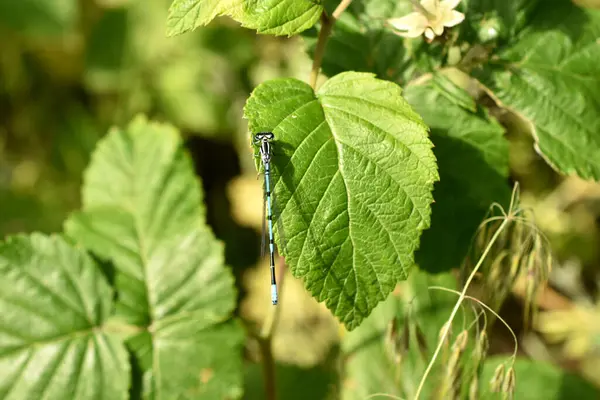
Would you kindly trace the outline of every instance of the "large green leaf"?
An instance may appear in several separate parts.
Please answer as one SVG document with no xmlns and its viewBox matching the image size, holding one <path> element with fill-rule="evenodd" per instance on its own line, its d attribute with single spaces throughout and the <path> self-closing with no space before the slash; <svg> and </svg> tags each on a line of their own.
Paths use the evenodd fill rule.
<svg viewBox="0 0 600 400">
<path fill-rule="evenodd" d="M 572 399 L 585 400 L 594 400 L 600 398 L 600 391 L 590 383 L 578 376 L 574 374 L 566 372 L 552 365 L 545 362 L 525 359 L 517 359 L 514 365 L 516 377 L 516 389 L 514 395 L 514 399 L 525 400 L 536 400 L 540 399 L 549 400 L 568 400 Z M 507 361 L 505 356 L 497 356 L 487 360 L 484 366 L 481 381 L 481 392 L 489 391 L 489 383 L 493 376 L 494 371 L 499 364 Z"/>
<path fill-rule="evenodd" d="M 432 185 L 439 178 L 426 126 L 401 96 L 401 89 L 395 84 L 375 79 L 372 74 L 348 72 L 334 77 L 315 93 L 306 83 L 293 79 L 281 79 L 265 82 L 254 91 L 245 108 L 252 132 L 274 131 L 274 189 L 278 204 L 279 221 L 283 227 L 285 245 L 280 247 L 294 275 L 303 278 L 307 288 L 318 301 L 325 301 L 327 306 L 350 330 L 356 327 L 380 301 L 384 300 L 399 280 L 405 279 L 414 261 L 413 253 L 418 246 L 420 233 L 429 226 Z"/>
<path fill-rule="evenodd" d="M 65 226 L 69 234 L 99 256 L 113 262 L 116 270 L 115 280 L 118 293 L 115 317 L 138 327 L 140 333 L 129 341 L 144 373 L 144 390 L 147 397 L 158 399 L 177 399 L 237 397 L 241 392 L 241 346 L 243 338 L 238 325 L 228 320 L 236 299 L 232 277 L 223 264 L 223 248 L 206 226 L 201 191 L 189 159 L 184 153 L 178 132 L 170 126 L 151 123 L 138 116 L 125 130 L 115 129 L 99 144 L 85 178 L 83 193 L 83 211 L 72 216 Z"/>
<path fill-rule="evenodd" d="M 511 193 L 507 184 L 508 168 L 508 144 L 503 135 L 503 128 L 481 109 L 474 112 L 468 109 L 476 105 L 468 102 L 469 97 L 465 91 L 455 86 L 451 91 L 452 85 L 447 78 L 437 75 L 425 84 L 408 86 L 405 92 L 406 100 L 421 114 L 431 130 L 431 135 L 440 172 L 440 182 L 435 185 L 431 228 L 423 233 L 416 261 L 424 269 L 434 272 L 444 271 L 458 267 L 466 255 L 475 232 L 492 203 L 496 202 L 506 206 Z"/>
<path fill-rule="evenodd" d="M 28 237 L 20 236 L 10 237 L 0 245 L 0 361 L 0 398 L 7 400 L 36 399 L 98 399 L 115 400 L 128 398 L 130 375 L 127 351 L 118 337 L 106 331 L 104 325 L 111 310 L 113 293 L 101 271 L 84 252 L 69 245 L 61 238 L 34 234 Z"/>
<path fill-rule="evenodd" d="M 516 112 L 531 122 L 538 152 L 557 170 L 566 174 L 576 174 L 585 179 L 600 179 L 600 119 L 596 116 L 600 115 L 600 44 L 598 40 L 600 33 L 600 11 L 583 10 L 566 0 L 553 0 L 540 3 L 529 26 L 522 31 L 516 43 L 501 52 L 492 67 L 482 79 L 489 87 L 502 105 Z"/>
<path fill-rule="evenodd" d="M 169 36 L 177 35 L 207 24 L 219 15 L 228 15 L 246 27 L 256 30 L 260 33 L 279 35 L 293 35 L 311 27 L 317 22 L 323 10 L 319 2 L 311 0 L 174 0 L 170 8 L 167 23 L 167 32 Z"/>
</svg>

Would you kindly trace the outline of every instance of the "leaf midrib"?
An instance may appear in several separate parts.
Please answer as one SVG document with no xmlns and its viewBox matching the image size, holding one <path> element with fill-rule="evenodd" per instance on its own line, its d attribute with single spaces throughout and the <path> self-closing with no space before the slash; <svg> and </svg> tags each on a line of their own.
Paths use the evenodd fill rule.
<svg viewBox="0 0 600 400">
<path fill-rule="evenodd" d="M 87 329 L 79 330 L 66 333 L 39 340 L 30 341 L 20 346 L 15 346 L 9 351 L 5 352 L 0 355 L 0 359 L 4 358 L 15 353 L 30 350 L 35 347 L 41 347 L 51 345 L 89 336 L 92 337 L 96 334 L 108 335 L 108 332 L 104 331 L 104 325 L 92 326 Z"/>
<path fill-rule="evenodd" d="M 94 322 L 92 316 L 85 314 L 85 307 L 84 310 L 79 309 L 76 303 L 73 303 L 60 295 L 54 291 L 42 281 L 38 279 L 33 275 L 25 268 L 21 268 L 17 271 L 19 271 L 27 278 L 48 294 L 53 298 L 58 300 L 62 303 L 67 306 L 68 310 L 72 312 L 81 318 L 85 321 L 90 325 L 94 325 Z M 7 302 L 11 301 L 5 297 L 4 298 Z M 86 303 L 82 303 L 81 306 L 85 306 Z M 28 306 L 23 308 L 29 309 Z"/>
</svg>

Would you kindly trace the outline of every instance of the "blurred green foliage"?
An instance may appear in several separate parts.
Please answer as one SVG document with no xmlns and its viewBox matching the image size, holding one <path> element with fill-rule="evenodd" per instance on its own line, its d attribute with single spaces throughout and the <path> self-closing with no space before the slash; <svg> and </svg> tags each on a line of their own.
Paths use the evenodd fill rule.
<svg viewBox="0 0 600 400">
<path fill-rule="evenodd" d="M 263 70 L 285 68 L 287 61 L 278 60 L 281 50 L 270 37 L 257 38 L 252 32 L 225 20 L 192 34 L 169 39 L 165 35 L 165 19 L 170 1 L 166 0 L 138 1 L 94 1 L 90 0 L 24 1 L 1 0 L 0 5 L 0 183 L 1 234 L 37 230 L 46 232 L 57 230 L 68 211 L 77 206 L 82 172 L 97 141 L 112 125 L 125 124 L 135 114 L 143 112 L 157 119 L 170 121 L 187 133 L 234 143 L 237 132 L 244 129 L 240 108 Z M 261 49 L 273 48 L 274 42 L 276 51 L 262 58 Z"/>
<path fill-rule="evenodd" d="M 253 89 L 265 79 L 284 76 L 307 79 L 310 63 L 298 40 L 260 36 L 225 17 L 191 33 L 170 38 L 166 37 L 170 0 L 0 0 L 0 233 L 2 237 L 17 232 L 58 232 L 69 213 L 79 207 L 83 172 L 97 143 L 113 125 L 124 126 L 139 112 L 156 120 L 167 121 L 180 128 L 205 190 L 209 224 L 226 245 L 226 260 L 233 268 L 241 298 L 246 298 L 248 269 L 258 261 L 258 227 L 243 226 L 231 213 L 235 203 L 249 200 L 239 193 L 227 197 L 226 186 L 238 175 L 255 177 L 242 108 Z M 437 79 L 407 88 L 405 95 L 430 127 L 443 182 L 435 187 L 432 219 L 439 229 L 424 232 L 417 260 L 428 271 L 446 270 L 447 264 L 458 265 L 472 233 L 491 202 L 507 198 L 506 176 L 522 183 L 524 205 L 532 207 L 539 225 L 550 239 L 562 272 L 553 277 L 555 286 L 574 301 L 586 304 L 597 301 L 600 260 L 598 222 L 600 215 L 600 190 L 597 184 L 557 175 L 534 150 L 527 123 L 492 106 L 489 112 L 471 102 L 465 91 L 438 75 Z M 393 295 L 355 332 L 338 340 L 326 338 L 317 366 L 294 365 L 293 356 L 276 354 L 276 373 L 280 398 L 334 398 L 345 392 L 349 398 L 362 392 L 352 385 L 365 379 L 364 392 L 411 393 L 415 390 L 397 384 L 391 372 L 377 369 L 392 363 L 385 349 L 385 321 L 405 315 L 405 306 Z M 408 1 L 373 0 L 369 2 L 355 1 L 335 27 L 323 65 L 323 72 L 330 76 L 349 69 L 376 73 L 379 77 L 403 84 L 452 58 L 438 42 L 430 46 L 418 40 L 405 47 L 385 26 L 382 19 L 411 11 Z M 503 45 L 524 28 L 536 1 L 470 1 L 465 1 L 465 11 L 471 16 L 459 29 L 461 39 Z M 557 368 L 527 361 L 517 361 L 517 398 L 567 398 L 575 392 L 592 399 L 598 392 L 584 381 Z M 596 364 L 600 330 L 578 328 L 579 320 L 563 332 L 563 337 L 585 338 L 585 351 L 578 351 L 577 368 L 599 386 Z M 247 340 L 244 398 L 265 398 L 259 352 Z M 308 336 L 320 326 L 329 335 L 334 322 L 328 314 L 314 312 L 306 319 L 292 315 L 282 330 Z M 552 81 L 552 76 L 522 64 L 521 52 L 527 51 L 535 38 L 521 41 L 503 55 L 505 61 L 527 68 L 523 72 Z M 561 356 L 560 347 L 531 345 L 526 349 L 531 356 L 573 362 Z M 437 305 L 441 309 L 426 334 L 431 352 L 441 321 L 453 304 L 450 300 Z M 368 344 L 377 350 L 348 355 L 348 346 L 365 334 L 375 337 Z M 557 84 L 553 87 L 563 103 L 578 108 L 580 97 Z M 504 91 L 511 79 L 496 71 L 483 71 L 482 76 Z M 470 145 L 468 162 L 455 167 L 451 149 Z M 539 26 L 562 16 L 561 7 L 548 7 L 536 22 Z M 302 35 L 310 55 L 314 52 L 318 30 L 314 27 Z M 473 142 L 462 125 L 466 127 L 477 121 L 478 131 L 486 134 Z M 417 295 L 427 303 L 426 285 L 414 285 L 423 292 L 403 294 L 406 303 Z M 587 135 L 595 142 L 597 121 L 589 119 Z M 556 36 L 568 51 L 568 29 L 563 29 Z M 495 357 L 484 365 L 484 379 L 491 377 Z M 583 321 L 600 320 L 598 309 L 591 309 Z M 302 305 L 314 300 L 297 297 L 296 314 L 302 314 Z M 502 311 L 519 319 L 523 309 L 516 307 Z M 539 125 L 552 131 L 557 126 L 542 119 Z M 562 325 L 576 314 L 568 311 L 557 324 Z M 278 347 L 305 343 L 293 338 Z M 562 146 L 555 146 L 562 162 L 573 154 L 561 155 Z M 345 381 L 342 374 L 341 360 L 348 361 Z M 331 11 L 338 2 L 324 1 L 325 8 Z M 579 167 L 587 175 L 596 176 L 598 172 Z M 509 341 L 497 334 L 498 347 Z M 541 98 L 532 95 L 525 107 Z M 588 150 L 584 143 L 576 142 L 580 151 Z M 421 365 L 410 372 L 420 376 Z M 561 113 L 550 114 L 563 123 Z M 235 311 L 247 319 L 252 314 Z M 547 64 L 557 60 L 540 57 Z M 533 340 L 531 333 L 523 332 L 525 338 Z M 304 7 L 321 9 L 306 2 Z M 263 307 L 257 300 L 251 307 Z M 512 93 L 503 93 L 509 101 Z"/>
</svg>

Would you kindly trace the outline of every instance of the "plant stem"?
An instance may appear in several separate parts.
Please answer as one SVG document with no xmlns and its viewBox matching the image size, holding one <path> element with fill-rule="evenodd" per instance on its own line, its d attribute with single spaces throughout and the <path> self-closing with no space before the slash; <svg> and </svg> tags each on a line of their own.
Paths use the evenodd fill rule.
<svg viewBox="0 0 600 400">
<path fill-rule="evenodd" d="M 276 400 L 277 396 L 276 389 L 275 366 L 272 350 L 272 338 L 280 315 L 282 291 L 284 282 L 285 266 L 283 257 L 280 257 L 280 261 L 277 270 L 277 275 L 279 278 L 279 304 L 271 307 L 261 330 L 258 341 L 262 357 L 264 386 L 265 390 L 265 395 L 267 400 Z"/>
<path fill-rule="evenodd" d="M 265 340 L 261 338 L 258 341 L 260 347 L 262 358 L 265 395 L 266 400 L 276 400 L 277 396 L 276 390 L 275 375 L 275 364 L 272 352 L 271 345 L 271 340 Z"/>
<path fill-rule="evenodd" d="M 442 337 L 440 337 L 434 354 L 420 382 L 416 393 L 414 399 L 418 400 L 426 379 L 430 372 L 448 335 L 453 320 L 466 296 L 467 291 L 478 270 L 497 239 L 508 223 L 511 219 L 511 215 L 509 214 L 494 234 L 470 275 L 469 276 L 457 301 L 454 308 L 445 325 L 446 328 L 443 333 Z"/>
<path fill-rule="evenodd" d="M 353 1 L 351 0 L 342 0 L 338 6 L 337 6 L 332 15 L 333 19 L 335 20 L 339 19 L 340 16 L 350 4 Z"/>
<path fill-rule="evenodd" d="M 338 5 L 330 17 L 323 11 L 321 18 L 321 27 L 318 38 L 313 61 L 309 82 L 311 87 L 315 90 L 327 42 L 332 30 L 333 26 L 342 13 L 350 4 L 353 0 L 342 0 Z"/>
</svg>

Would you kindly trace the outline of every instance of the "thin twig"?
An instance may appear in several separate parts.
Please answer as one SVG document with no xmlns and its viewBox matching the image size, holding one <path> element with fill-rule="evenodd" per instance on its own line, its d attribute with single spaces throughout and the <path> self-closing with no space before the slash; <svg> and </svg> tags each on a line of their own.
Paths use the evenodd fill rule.
<svg viewBox="0 0 600 400">
<path fill-rule="evenodd" d="M 363 399 L 366 400 L 377 397 L 381 397 L 390 398 L 396 400 L 405 400 L 401 397 L 385 393 L 373 393 Z"/>
<path fill-rule="evenodd" d="M 332 30 L 334 24 L 340 16 L 350 4 L 353 0 L 342 0 L 335 9 L 331 16 L 328 16 L 324 10 L 321 16 L 321 26 L 315 50 L 309 82 L 311 87 L 315 90 L 327 42 Z"/>
<path fill-rule="evenodd" d="M 457 312 L 466 296 L 467 291 L 478 270 L 489 252 L 496 241 L 508 223 L 511 219 L 509 215 L 502 223 L 491 239 L 475 267 L 469 276 L 450 316 L 446 324 L 446 328 L 443 333 L 442 337 L 439 338 L 438 344 L 433 356 L 420 382 L 416 393 L 414 399 L 418 400 L 420 394 L 423 389 L 426 380 L 436 360 L 444 342 L 449 332 L 449 328 Z"/>
<path fill-rule="evenodd" d="M 265 398 L 268 400 L 276 400 L 277 398 L 275 376 L 275 364 L 272 352 L 271 344 L 271 340 L 263 340 L 262 338 L 258 340 L 260 348 L 262 358 L 263 370 L 263 375 L 265 388 Z"/>
<path fill-rule="evenodd" d="M 263 376 L 266 400 L 276 400 L 277 396 L 276 389 L 275 362 L 272 351 L 272 339 L 280 316 L 282 304 L 282 295 L 284 283 L 285 269 L 285 263 L 283 257 L 279 257 L 280 261 L 277 267 L 277 275 L 279 278 L 278 289 L 279 287 L 279 304 L 271 307 L 261 330 L 259 337 L 257 338 L 262 356 L 263 372 Z"/>
<path fill-rule="evenodd" d="M 353 0 L 342 0 L 338 6 L 336 8 L 332 14 L 333 19 L 335 20 L 339 19 L 340 16 L 350 4 Z"/>
<path fill-rule="evenodd" d="M 510 332 L 513 338 L 515 344 L 513 352 L 513 358 L 516 358 L 518 349 L 518 341 L 516 335 L 513 330 L 510 326 L 499 314 L 486 304 L 480 300 L 474 297 L 466 295 L 464 298 L 473 301 L 477 303 L 482 307 L 489 311 L 503 323 Z M 431 286 L 427 289 L 441 290 L 449 292 L 456 294 L 460 296 L 461 293 L 456 290 L 451 289 L 443 287 L 435 286 Z"/>
</svg>

